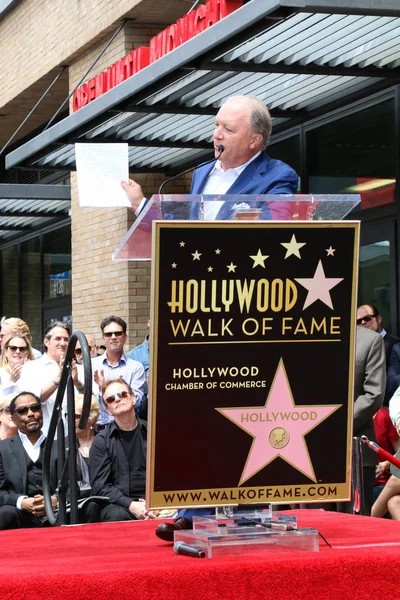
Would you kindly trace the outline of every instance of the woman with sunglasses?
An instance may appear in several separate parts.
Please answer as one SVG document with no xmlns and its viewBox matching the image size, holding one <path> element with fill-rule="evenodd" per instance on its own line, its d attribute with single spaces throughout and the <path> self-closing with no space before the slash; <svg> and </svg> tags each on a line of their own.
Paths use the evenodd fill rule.
<svg viewBox="0 0 400 600">
<path fill-rule="evenodd" d="M 17 432 L 17 427 L 12 418 L 11 415 L 9 406 L 13 396 L 9 395 L 7 396 L 3 396 L 0 402 L 0 440 L 1 440 L 13 437 Z"/>
<path fill-rule="evenodd" d="M 34 360 L 35 358 L 33 354 L 29 338 L 27 336 L 18 334 L 10 334 L 3 343 L 3 351 L 0 360 L 0 377 L 2 390 L 4 395 L 15 394 L 19 392 L 18 383 L 23 365 L 29 360 Z"/>
</svg>

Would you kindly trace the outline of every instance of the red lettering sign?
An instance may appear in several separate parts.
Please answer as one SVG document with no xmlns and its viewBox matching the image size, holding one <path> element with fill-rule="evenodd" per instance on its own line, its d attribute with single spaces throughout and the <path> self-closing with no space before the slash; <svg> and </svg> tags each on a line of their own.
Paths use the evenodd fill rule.
<svg viewBox="0 0 400 600">
<path fill-rule="evenodd" d="M 130 77 L 152 63 L 233 12 L 242 6 L 242 0 L 207 0 L 205 5 L 200 5 L 197 9 L 192 11 L 159 33 L 150 40 L 150 47 L 142 46 L 134 50 L 104 71 L 75 90 L 73 97 L 73 111 L 77 110 Z"/>
</svg>

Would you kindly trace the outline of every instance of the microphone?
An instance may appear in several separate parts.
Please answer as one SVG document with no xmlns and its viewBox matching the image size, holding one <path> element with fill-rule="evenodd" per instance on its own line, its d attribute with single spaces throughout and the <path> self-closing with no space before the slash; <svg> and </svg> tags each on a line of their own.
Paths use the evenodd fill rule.
<svg viewBox="0 0 400 600">
<path fill-rule="evenodd" d="M 181 541 L 178 541 L 174 543 L 173 549 L 175 554 L 187 556 L 197 558 L 205 558 L 205 552 L 199 548 L 194 547 L 188 545 Z"/>
<path fill-rule="evenodd" d="M 196 169 L 211 163 L 219 159 L 221 156 L 224 150 L 224 145 L 220 144 L 217 149 L 219 153 L 218 157 L 202 163 L 193 167 L 190 168 L 174 176 L 163 181 L 159 188 L 158 193 L 160 196 L 162 188 L 168 183 L 174 180 L 179 178 L 184 175 Z"/>
</svg>

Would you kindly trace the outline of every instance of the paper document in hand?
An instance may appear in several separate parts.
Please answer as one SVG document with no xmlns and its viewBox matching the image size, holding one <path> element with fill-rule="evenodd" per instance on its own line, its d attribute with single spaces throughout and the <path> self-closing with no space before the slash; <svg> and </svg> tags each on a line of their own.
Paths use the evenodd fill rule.
<svg viewBox="0 0 400 600">
<path fill-rule="evenodd" d="M 83 207 L 119 207 L 123 206 L 131 207 L 125 192 L 121 186 L 121 181 L 127 181 L 129 177 L 128 144 L 92 144 L 76 143 L 75 148 L 79 203 Z"/>
</svg>

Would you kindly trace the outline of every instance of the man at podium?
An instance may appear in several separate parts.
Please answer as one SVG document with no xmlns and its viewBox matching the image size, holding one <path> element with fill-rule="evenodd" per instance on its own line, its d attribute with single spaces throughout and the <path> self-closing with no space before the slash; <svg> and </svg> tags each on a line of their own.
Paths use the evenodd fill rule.
<svg viewBox="0 0 400 600">
<path fill-rule="evenodd" d="M 264 152 L 271 136 L 272 122 L 268 109 L 260 99 L 250 96 L 234 96 L 224 102 L 216 116 L 213 138 L 215 161 L 195 169 L 192 179 L 190 194 L 222 195 L 227 194 L 293 194 L 297 193 L 298 177 L 295 171 L 284 162 L 271 158 Z M 136 215 L 140 213 L 146 202 L 140 185 L 132 180 L 121 183 Z M 228 212 L 233 206 L 220 202 L 209 203 L 204 216 L 205 220 L 230 219 Z M 273 218 L 279 219 L 279 208 Z"/>
<path fill-rule="evenodd" d="M 194 171 L 191 186 L 191 194 L 198 194 L 222 196 L 226 194 L 234 195 L 293 194 L 297 193 L 298 177 L 293 169 L 281 161 L 270 158 L 264 151 L 270 139 L 272 127 L 272 121 L 268 109 L 260 99 L 250 96 L 234 96 L 223 103 L 216 117 L 213 138 L 215 160 L 201 166 Z M 157 528 L 156 535 L 167 541 L 173 541 L 174 530 L 192 528 L 192 515 L 197 514 L 211 514 L 212 508 L 180 510 L 174 524 L 163 523 Z M 223 220 L 232 218 L 232 212 L 235 208 L 232 203 L 221 201 L 207 202 L 204 214 L 204 220 Z M 121 183 L 127 194 L 133 210 L 138 216 L 146 202 L 140 185 L 132 180 Z M 269 218 L 288 220 L 286 202 L 270 202 L 268 208 Z M 195 220 L 199 216 L 192 213 L 199 208 L 196 204 L 191 208 L 191 217 Z"/>
</svg>

